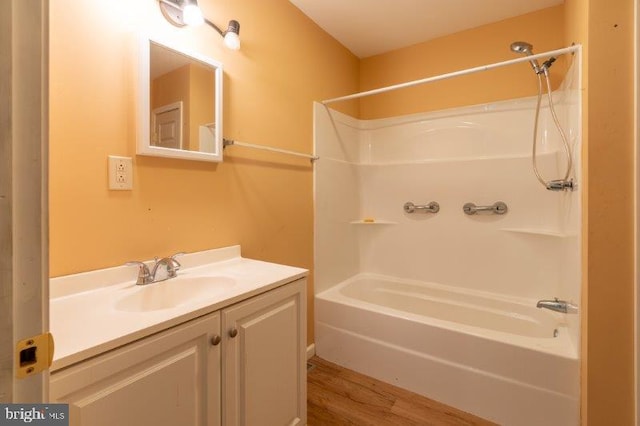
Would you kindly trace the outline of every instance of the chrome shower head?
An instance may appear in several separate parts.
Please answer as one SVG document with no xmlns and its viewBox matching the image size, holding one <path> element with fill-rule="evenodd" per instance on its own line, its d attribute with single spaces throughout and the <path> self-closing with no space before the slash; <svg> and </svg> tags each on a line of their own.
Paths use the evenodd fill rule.
<svg viewBox="0 0 640 426">
<path fill-rule="evenodd" d="M 533 47 L 532 45 L 526 42 L 520 41 L 518 41 L 511 44 L 510 47 L 511 50 L 516 53 L 523 53 L 529 55 L 533 55 L 532 51 Z"/>
<path fill-rule="evenodd" d="M 533 55 L 533 46 L 529 43 L 521 41 L 516 41 L 510 45 L 510 48 L 513 52 L 527 55 L 528 56 Z M 533 69 L 537 73 L 539 73 L 541 68 L 537 60 L 533 60 L 529 61 Z"/>
</svg>

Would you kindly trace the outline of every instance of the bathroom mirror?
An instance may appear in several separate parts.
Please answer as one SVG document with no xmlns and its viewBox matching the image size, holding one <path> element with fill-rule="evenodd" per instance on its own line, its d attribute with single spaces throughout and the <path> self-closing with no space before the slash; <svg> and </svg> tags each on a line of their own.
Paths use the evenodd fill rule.
<svg viewBox="0 0 640 426">
<path fill-rule="evenodd" d="M 141 37 L 140 45 L 137 154 L 155 156 L 217 162 L 222 161 L 222 66 L 219 62 L 172 42 L 149 37 Z"/>
</svg>

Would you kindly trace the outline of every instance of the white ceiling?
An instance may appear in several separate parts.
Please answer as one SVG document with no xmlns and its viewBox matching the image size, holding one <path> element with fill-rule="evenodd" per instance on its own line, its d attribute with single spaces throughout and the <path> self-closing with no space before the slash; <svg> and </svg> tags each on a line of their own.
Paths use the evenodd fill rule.
<svg viewBox="0 0 640 426">
<path fill-rule="evenodd" d="M 557 5 L 562 4 L 564 0 L 289 0 L 305 14 L 357 56 L 362 58 L 386 52 L 464 30 Z"/>
</svg>

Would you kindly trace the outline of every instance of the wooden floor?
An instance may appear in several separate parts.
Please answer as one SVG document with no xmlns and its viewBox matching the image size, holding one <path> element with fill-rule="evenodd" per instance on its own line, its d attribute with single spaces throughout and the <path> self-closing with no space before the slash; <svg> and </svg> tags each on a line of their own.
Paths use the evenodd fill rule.
<svg viewBox="0 0 640 426">
<path fill-rule="evenodd" d="M 392 425 L 493 425 L 493 423 L 413 393 L 371 378 L 341 367 L 317 357 L 313 357 L 309 362 L 312 366 L 308 373 L 308 414 L 308 426 L 348 425 L 373 425 L 377 426 Z"/>
</svg>

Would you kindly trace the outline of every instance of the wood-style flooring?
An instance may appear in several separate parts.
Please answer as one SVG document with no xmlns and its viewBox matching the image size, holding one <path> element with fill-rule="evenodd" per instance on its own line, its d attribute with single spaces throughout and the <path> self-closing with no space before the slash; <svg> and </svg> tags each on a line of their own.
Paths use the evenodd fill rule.
<svg viewBox="0 0 640 426">
<path fill-rule="evenodd" d="M 392 426 L 411 425 L 429 426 L 452 425 L 493 425 L 495 424 L 475 416 L 394 386 L 344 368 L 315 356 L 308 361 L 312 366 L 308 373 L 307 406 L 308 426 L 353 425 Z"/>
</svg>

